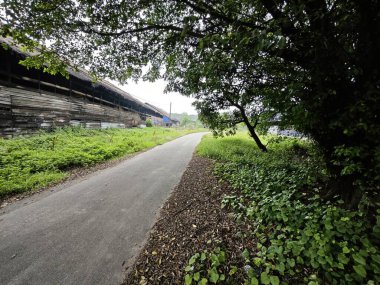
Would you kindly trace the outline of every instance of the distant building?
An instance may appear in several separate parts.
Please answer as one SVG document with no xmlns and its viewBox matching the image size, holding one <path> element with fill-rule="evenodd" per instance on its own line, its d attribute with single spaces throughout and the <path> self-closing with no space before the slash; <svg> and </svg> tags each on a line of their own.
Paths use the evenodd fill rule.
<svg viewBox="0 0 380 285">
<path fill-rule="evenodd" d="M 268 133 L 273 134 L 284 136 L 297 137 L 302 137 L 302 133 L 299 132 L 295 130 L 291 129 L 281 129 L 277 126 L 271 126 L 268 131 Z"/>
<path fill-rule="evenodd" d="M 274 134 L 283 136 L 296 137 L 301 137 L 304 135 L 303 134 L 289 127 L 285 129 L 280 128 L 282 115 L 281 114 L 277 114 L 270 120 L 271 126 L 270 128 L 269 126 L 268 133 L 270 134 Z"/>
<path fill-rule="evenodd" d="M 11 38 L 0 38 L 0 44 L 9 47 L 5 49 L 0 46 L 0 136 L 8 137 L 35 132 L 40 129 L 49 129 L 68 125 L 81 126 L 89 128 L 132 127 L 143 124 L 149 116 L 155 120 L 164 120 L 163 115 L 150 105 L 148 106 L 131 95 L 105 80 L 100 80 L 94 83 L 92 78 L 86 70 L 81 69 L 77 70 L 67 69 L 70 76 L 68 79 L 59 74 L 53 75 L 34 69 L 27 69 L 18 63 L 30 55 L 14 44 Z"/>
<path fill-rule="evenodd" d="M 171 119 L 169 113 L 168 113 L 161 109 L 148 103 L 145 103 L 148 107 L 162 115 L 162 118 L 153 118 L 152 116 L 152 121 L 154 125 L 171 127 L 171 126 L 175 125 L 179 125 L 179 121 L 174 119 Z"/>
</svg>

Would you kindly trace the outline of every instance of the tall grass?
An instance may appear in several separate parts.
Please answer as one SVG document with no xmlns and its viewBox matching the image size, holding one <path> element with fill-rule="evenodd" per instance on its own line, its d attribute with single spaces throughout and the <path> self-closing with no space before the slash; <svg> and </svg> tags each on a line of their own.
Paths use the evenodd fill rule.
<svg viewBox="0 0 380 285">
<path fill-rule="evenodd" d="M 87 166 L 111 159 L 117 158 L 159 145 L 180 136 L 195 131 L 161 128 L 129 129 L 117 129 L 91 130 L 80 128 L 62 128 L 50 133 L 42 132 L 29 138 L 0 139 L 0 198 L 8 195 L 36 189 L 50 185 L 63 179 L 68 175 L 68 170 L 77 167 Z"/>
<path fill-rule="evenodd" d="M 315 155 L 316 150 L 310 142 L 294 138 L 288 138 L 271 135 L 262 136 L 261 141 L 268 146 L 268 153 L 262 153 L 253 140 L 246 132 L 239 132 L 235 135 L 216 139 L 210 135 L 204 136 L 201 143 L 197 146 L 197 151 L 199 155 L 226 162 L 235 162 L 248 164 L 257 163 L 262 160 L 268 161 L 269 160 L 278 161 L 280 157 L 286 156 L 290 159 L 296 158 L 295 154 L 306 153 Z"/>
</svg>

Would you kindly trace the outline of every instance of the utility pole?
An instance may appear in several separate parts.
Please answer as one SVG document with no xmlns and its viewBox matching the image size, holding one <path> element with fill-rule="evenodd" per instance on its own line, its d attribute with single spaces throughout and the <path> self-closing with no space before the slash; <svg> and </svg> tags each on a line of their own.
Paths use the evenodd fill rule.
<svg viewBox="0 0 380 285">
<path fill-rule="evenodd" d="M 171 114 L 172 102 L 170 102 L 170 110 L 169 117 L 171 120 Z"/>
</svg>

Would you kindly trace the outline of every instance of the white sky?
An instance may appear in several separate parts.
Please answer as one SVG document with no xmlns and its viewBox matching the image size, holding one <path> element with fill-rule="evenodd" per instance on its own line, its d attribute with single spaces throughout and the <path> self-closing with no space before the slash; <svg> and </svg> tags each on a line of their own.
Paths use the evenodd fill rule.
<svg viewBox="0 0 380 285">
<path fill-rule="evenodd" d="M 146 82 L 141 80 L 136 83 L 130 79 L 125 85 L 121 85 L 115 81 L 110 81 L 114 84 L 143 102 L 146 102 L 156 106 L 168 112 L 169 113 L 170 106 L 170 102 L 172 102 L 172 113 L 181 113 L 185 112 L 189 114 L 197 114 L 195 108 L 191 105 L 194 100 L 178 93 L 164 93 L 164 91 L 166 84 L 164 80 L 158 80 L 154 82 Z"/>
</svg>

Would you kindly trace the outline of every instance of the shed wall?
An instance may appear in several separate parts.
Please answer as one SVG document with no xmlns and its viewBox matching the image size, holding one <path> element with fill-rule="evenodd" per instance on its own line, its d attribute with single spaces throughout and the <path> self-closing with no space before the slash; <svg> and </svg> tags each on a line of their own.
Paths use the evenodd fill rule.
<svg viewBox="0 0 380 285">
<path fill-rule="evenodd" d="M 34 91 L 26 89 L 10 87 L 0 85 L 0 136 L 5 137 L 12 137 L 17 135 L 33 133 L 40 129 L 48 129 L 70 125 L 79 125 L 90 128 L 121 127 L 131 127 L 136 126 L 142 123 L 142 119 L 138 113 L 127 111 L 121 107 L 117 108 L 92 102 L 87 97 L 73 97 L 56 93 L 51 93 L 44 91 Z"/>
</svg>

